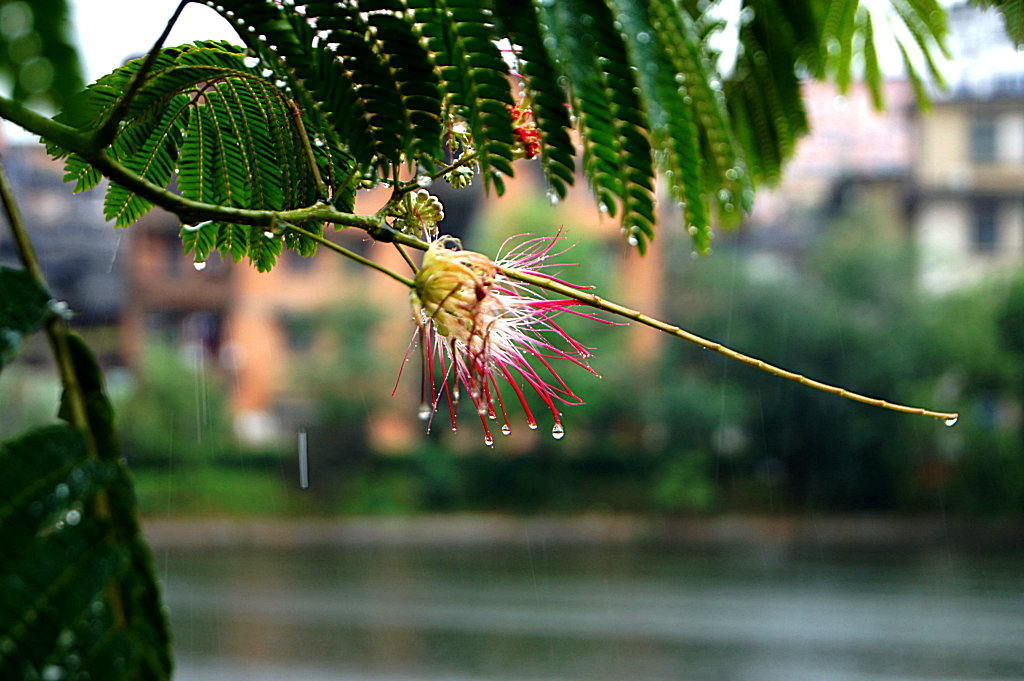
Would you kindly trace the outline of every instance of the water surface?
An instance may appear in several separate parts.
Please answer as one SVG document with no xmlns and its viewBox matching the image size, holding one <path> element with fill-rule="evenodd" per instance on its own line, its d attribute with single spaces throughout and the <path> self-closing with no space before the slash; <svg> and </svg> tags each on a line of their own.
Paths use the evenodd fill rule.
<svg viewBox="0 0 1024 681">
<path fill-rule="evenodd" d="M 472 547 L 383 547 L 158 551 L 156 556 L 173 622 L 179 681 L 300 679 L 497 681 L 555 679 L 597 681 L 674 679 L 700 681 L 884 681 L 1024 679 L 1024 573 L 1020 555 L 961 553 L 949 549 L 872 552 L 794 551 L 771 549 L 700 551 L 651 547 L 562 548 L 541 542 L 507 549 Z"/>
</svg>

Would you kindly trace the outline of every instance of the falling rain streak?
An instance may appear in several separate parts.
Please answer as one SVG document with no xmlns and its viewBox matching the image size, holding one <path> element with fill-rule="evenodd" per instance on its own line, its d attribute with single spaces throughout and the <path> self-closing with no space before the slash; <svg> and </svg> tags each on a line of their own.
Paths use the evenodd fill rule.
<svg viewBox="0 0 1024 681">
<path fill-rule="evenodd" d="M 307 434 L 305 430 L 298 431 L 298 447 L 299 469 L 299 484 L 301 489 L 307 489 L 309 486 L 308 471 L 308 459 Z"/>
</svg>

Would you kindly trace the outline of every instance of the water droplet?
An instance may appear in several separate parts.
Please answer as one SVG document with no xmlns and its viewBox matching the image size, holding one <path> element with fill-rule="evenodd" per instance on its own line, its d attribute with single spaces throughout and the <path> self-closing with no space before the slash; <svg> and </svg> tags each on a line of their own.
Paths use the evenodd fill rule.
<svg viewBox="0 0 1024 681">
<path fill-rule="evenodd" d="M 511 431 L 511 427 L 507 424 L 503 424 L 505 425 L 502 425 L 501 430 L 502 434 L 506 436 L 510 435 Z"/>
<path fill-rule="evenodd" d="M 197 261 L 193 263 L 195 270 L 200 271 L 204 270 L 208 264 L 204 261 Z"/>
<path fill-rule="evenodd" d="M 263 231 L 263 236 L 268 239 L 272 239 L 276 236 L 275 235 L 272 231 Z"/>
<path fill-rule="evenodd" d="M 433 181 L 430 175 L 426 174 L 421 174 L 416 177 L 416 182 L 418 186 L 425 188 L 430 186 Z"/>
<path fill-rule="evenodd" d="M 536 430 L 538 427 L 537 423 L 533 420 L 531 419 L 528 423 L 528 427 L 532 430 Z"/>
<path fill-rule="evenodd" d="M 255 56 L 248 56 L 243 59 L 243 64 L 248 68 L 253 68 L 257 66 L 260 62 L 259 58 Z"/>
<path fill-rule="evenodd" d="M 65 517 L 66 523 L 71 526 L 77 526 L 81 520 L 81 512 L 75 509 L 73 509 L 68 511 Z"/>
<path fill-rule="evenodd" d="M 325 143 L 325 141 L 322 136 L 318 135 L 316 135 L 313 140 L 314 145 L 317 147 L 323 147 Z"/>
<path fill-rule="evenodd" d="M 564 428 L 560 423 L 556 423 L 552 429 L 552 437 L 557 440 L 563 439 L 564 435 Z"/>
<path fill-rule="evenodd" d="M 735 181 L 739 178 L 739 171 L 735 168 L 730 168 L 725 171 L 725 176 L 727 179 Z"/>
<path fill-rule="evenodd" d="M 70 320 L 75 316 L 69 304 L 65 301 L 51 300 L 49 303 L 50 310 L 59 317 L 67 321 Z"/>
<path fill-rule="evenodd" d="M 552 189 L 550 189 L 545 193 L 551 205 L 557 205 L 560 200 L 558 193 Z"/>
<path fill-rule="evenodd" d="M 637 34 L 636 39 L 640 44 L 647 44 L 651 41 L 651 36 L 646 32 L 641 31 Z"/>
<path fill-rule="evenodd" d="M 489 447 L 493 447 L 494 446 L 494 442 L 493 438 L 490 434 L 486 434 L 484 440 L 484 444 Z"/>
<path fill-rule="evenodd" d="M 958 415 L 955 415 L 944 419 L 944 423 L 947 427 L 951 427 L 955 425 L 958 421 Z"/>
<path fill-rule="evenodd" d="M 639 241 L 638 237 L 634 234 L 630 234 L 627 239 L 627 243 L 631 246 L 635 247 L 639 245 Z"/>
<path fill-rule="evenodd" d="M 602 213 L 607 213 L 610 211 L 609 210 L 608 206 L 604 203 L 600 203 L 599 206 L 599 211 Z"/>
<path fill-rule="evenodd" d="M 432 409 L 428 404 L 424 402 L 419 407 L 417 413 L 418 418 L 425 421 L 429 419 L 432 413 Z"/>
</svg>

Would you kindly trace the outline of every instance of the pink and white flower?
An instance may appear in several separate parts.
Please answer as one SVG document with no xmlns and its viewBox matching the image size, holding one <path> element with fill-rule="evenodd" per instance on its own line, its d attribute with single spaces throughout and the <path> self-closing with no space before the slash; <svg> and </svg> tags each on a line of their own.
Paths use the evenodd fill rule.
<svg viewBox="0 0 1024 681">
<path fill-rule="evenodd" d="M 596 375 L 587 362 L 592 353 L 564 331 L 555 319 L 564 312 L 592 317 L 569 308 L 582 304 L 575 300 L 546 299 L 538 290 L 507 275 L 512 270 L 562 282 L 545 273 L 561 235 L 525 238 L 494 261 L 482 254 L 461 249 L 459 240 L 444 236 L 432 242 L 415 277 L 411 298 L 417 330 L 412 343 L 419 341 L 423 362 L 422 400 L 418 416 L 431 423 L 440 403 L 451 413 L 452 430 L 456 430 L 456 415 L 462 391 L 468 394 L 483 424 L 486 445 L 494 444 L 488 421 L 501 419 L 501 432 L 507 435 L 511 432 L 500 387 L 510 388 L 524 410 L 529 428 L 538 427 L 523 390 L 533 390 L 554 416 L 553 436 L 560 439 L 564 433 L 559 410 L 559 404 L 582 405 L 582 401 L 559 376 L 553 364 L 564 359 Z M 439 386 L 435 382 L 435 374 L 441 377 Z"/>
</svg>

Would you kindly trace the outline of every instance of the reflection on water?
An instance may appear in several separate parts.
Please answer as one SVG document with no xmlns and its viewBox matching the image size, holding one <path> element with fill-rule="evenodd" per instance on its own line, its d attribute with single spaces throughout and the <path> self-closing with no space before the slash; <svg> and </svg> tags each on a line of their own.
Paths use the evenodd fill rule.
<svg viewBox="0 0 1024 681">
<path fill-rule="evenodd" d="M 786 681 L 897 681 L 1022 678 L 1024 667 L 1024 580 L 1019 557 L 930 552 L 795 555 L 768 551 L 701 552 L 647 548 L 558 548 L 542 544 L 506 549 L 439 547 L 158 552 L 157 559 L 172 616 L 180 681 L 205 680 L 338 679 L 488 681 L 502 679 Z"/>
</svg>

